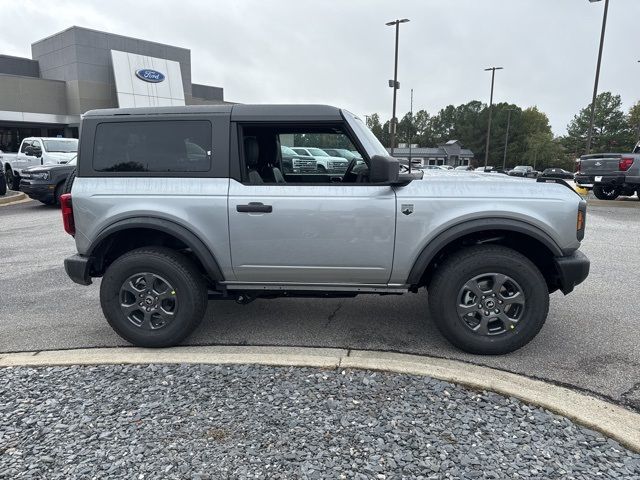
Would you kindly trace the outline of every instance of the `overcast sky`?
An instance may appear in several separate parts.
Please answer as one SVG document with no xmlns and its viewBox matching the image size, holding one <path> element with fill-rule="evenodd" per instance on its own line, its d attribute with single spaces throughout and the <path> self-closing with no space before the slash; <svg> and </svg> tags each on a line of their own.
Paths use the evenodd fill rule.
<svg viewBox="0 0 640 480">
<path fill-rule="evenodd" d="M 482 70 L 492 64 L 506 68 L 496 73 L 495 102 L 512 102 L 524 107 L 535 105 L 548 114 L 555 134 L 564 134 L 568 122 L 591 98 L 604 0 L 596 4 L 585 0 L 315 0 L 196 0 L 26 1 L 0 0 L 2 23 L 0 34 L 0 53 L 31 57 L 30 43 L 74 25 L 190 48 L 193 82 L 224 87 L 226 100 L 248 103 L 325 103 L 343 107 L 361 115 L 377 112 L 390 118 L 392 90 L 387 83 L 393 76 L 394 28 L 383 25 L 390 20 L 407 17 L 412 22 L 401 25 L 400 39 L 398 112 L 409 111 L 409 91 L 414 87 L 414 110 L 425 109 L 432 113 L 449 104 L 459 104 L 475 99 L 489 101 L 490 73 Z M 640 0 L 611 0 L 599 90 L 622 94 L 625 110 L 640 98 L 640 24 Z"/>
</svg>

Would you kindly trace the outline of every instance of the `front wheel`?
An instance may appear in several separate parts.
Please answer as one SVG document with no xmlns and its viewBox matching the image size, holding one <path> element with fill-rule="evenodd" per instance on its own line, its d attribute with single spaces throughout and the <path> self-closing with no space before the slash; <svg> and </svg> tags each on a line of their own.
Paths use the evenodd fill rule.
<svg viewBox="0 0 640 480">
<path fill-rule="evenodd" d="M 0 174 L 0 196 L 4 196 L 6 194 L 7 190 L 7 186 L 6 179 L 5 175 Z M 1 165 L 0 167 L 1 169 Z"/>
<path fill-rule="evenodd" d="M 597 185 L 593 187 L 593 192 L 596 198 L 603 200 L 613 200 L 617 199 L 620 194 L 620 190 L 616 187 L 608 186 Z"/>
<path fill-rule="evenodd" d="M 6 171 L 6 183 L 8 187 L 9 188 L 15 191 L 19 191 L 19 186 L 20 180 L 19 176 L 15 175 L 12 169 L 8 168 Z"/>
<path fill-rule="evenodd" d="M 454 346 L 472 354 L 504 354 L 517 350 L 531 341 L 541 329 L 547 317 L 549 304 L 549 294 L 546 282 L 540 271 L 529 259 L 512 249 L 496 245 L 483 245 L 467 248 L 449 257 L 436 271 L 429 287 L 429 303 L 432 318 L 439 330 Z"/>
<path fill-rule="evenodd" d="M 160 247 L 143 247 L 124 254 L 109 266 L 102 281 L 100 291 L 100 299 L 103 312 L 108 322 L 121 337 L 134 345 L 144 347 L 168 347 L 178 344 L 194 331 L 203 318 L 207 305 L 208 294 L 204 279 L 193 262 L 183 255 L 171 249 Z"/>
</svg>

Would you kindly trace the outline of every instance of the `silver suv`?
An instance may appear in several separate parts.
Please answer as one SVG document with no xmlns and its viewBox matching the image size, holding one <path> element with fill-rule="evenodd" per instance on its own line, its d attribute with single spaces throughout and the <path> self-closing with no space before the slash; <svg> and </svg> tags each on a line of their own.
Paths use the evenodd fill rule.
<svg viewBox="0 0 640 480">
<path fill-rule="evenodd" d="M 578 249 L 584 235 L 586 203 L 561 180 L 523 183 L 510 177 L 451 171 L 407 172 L 385 149 L 359 118 L 344 110 L 328 106 L 227 105 L 100 110 L 90 111 L 83 117 L 77 175 L 71 193 L 62 196 L 62 214 L 66 231 L 75 237 L 78 254 L 64 260 L 66 271 L 73 281 L 86 286 L 101 276 L 100 298 L 104 316 L 118 334 L 135 345 L 161 348 L 179 343 L 193 331 L 204 316 L 208 299 L 233 299 L 240 303 L 286 296 L 333 297 L 419 293 L 425 286 L 429 295 L 430 318 L 455 346 L 477 354 L 501 354 L 520 348 L 535 336 L 547 318 L 550 291 L 560 290 L 566 294 L 588 276 L 589 261 Z M 345 148 L 359 153 L 342 173 L 296 172 L 282 168 L 282 145 L 295 147 L 300 144 Z"/>
</svg>

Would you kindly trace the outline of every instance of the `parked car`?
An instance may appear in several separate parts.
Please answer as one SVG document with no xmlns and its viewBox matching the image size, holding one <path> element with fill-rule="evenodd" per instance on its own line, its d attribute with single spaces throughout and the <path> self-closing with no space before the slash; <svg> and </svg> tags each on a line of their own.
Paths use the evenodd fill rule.
<svg viewBox="0 0 640 480">
<path fill-rule="evenodd" d="M 339 157 L 344 158 L 350 161 L 353 159 L 362 160 L 359 154 L 353 152 L 347 149 L 333 148 L 322 148 L 328 155 L 335 157 Z"/>
<path fill-rule="evenodd" d="M 39 201 L 47 205 L 54 205 L 59 203 L 60 196 L 64 193 L 65 182 L 76 167 L 76 156 L 72 160 L 65 164 L 54 164 L 32 167 L 22 170 L 20 185 L 20 190 L 25 193 L 31 198 Z"/>
<path fill-rule="evenodd" d="M 439 165 L 426 165 L 422 167 L 420 167 L 424 170 L 449 170 L 443 166 Z"/>
<path fill-rule="evenodd" d="M 323 149 L 312 147 L 291 147 L 298 155 L 304 155 L 313 157 L 317 163 L 317 170 L 321 173 L 343 173 L 346 171 L 350 161 L 341 157 L 330 156 Z"/>
<path fill-rule="evenodd" d="M 313 156 L 309 156 L 301 155 L 297 153 L 292 149 L 290 147 L 281 145 L 282 166 L 284 173 L 309 173 L 317 171 L 317 163 Z"/>
<path fill-rule="evenodd" d="M 636 145 L 632 154 L 610 153 L 585 155 L 579 158 L 575 177 L 576 184 L 588 188 L 592 186 L 593 193 L 598 199 L 607 200 L 614 200 L 620 196 L 632 196 L 635 192 L 640 200 L 640 143 Z"/>
<path fill-rule="evenodd" d="M 2 165 L 0 163 L 0 196 L 2 196 L 6 194 L 7 190 L 7 186 L 6 179 Z"/>
<path fill-rule="evenodd" d="M 490 173 L 501 173 L 505 174 L 506 172 L 503 170 L 492 166 L 488 166 L 484 167 L 478 167 L 474 170 L 477 172 Z"/>
<path fill-rule="evenodd" d="M 556 178 L 573 180 L 574 176 L 574 173 L 568 171 L 561 168 L 548 168 L 540 173 L 539 177 L 548 178 Z"/>
<path fill-rule="evenodd" d="M 471 166 L 467 165 L 462 165 L 455 167 L 455 170 L 460 171 L 472 171 L 473 169 Z"/>
<path fill-rule="evenodd" d="M 86 285 L 101 276 L 100 301 L 106 319 L 119 335 L 138 346 L 163 347 L 178 344 L 196 328 L 205 314 L 208 298 L 230 298 L 244 305 L 252 300 L 294 296 L 351 297 L 360 294 L 407 294 L 429 288 L 429 317 L 453 344 L 468 352 L 499 355 L 522 347 L 536 335 L 546 321 L 550 293 L 560 289 L 566 295 L 588 276 L 589 260 L 578 250 L 584 235 L 586 202 L 563 183 L 518 182 L 502 175 L 454 176 L 438 171 L 423 180 L 423 172 L 401 173 L 400 162 L 391 156 L 361 120 L 346 110 L 323 106 L 233 105 L 163 107 L 97 110 L 83 114 L 81 153 L 71 194 L 61 195 L 63 228 L 74 237 L 78 253 L 64 260 L 66 272 L 74 282 Z M 278 168 L 278 137 L 307 130 L 314 133 L 340 134 L 359 148 L 365 163 L 339 175 L 283 175 Z M 216 152 L 205 165 L 182 163 L 186 138 L 208 152 Z"/>
<path fill-rule="evenodd" d="M 8 153 L 0 152 L 0 163 L 4 166 L 7 184 L 14 190 L 18 190 L 20 182 L 20 177 L 22 170 L 35 166 L 47 164 L 61 164 L 66 163 L 72 159 L 76 154 L 78 147 L 78 140 L 71 138 L 45 137 L 29 137 L 22 140 L 18 153 Z"/>
<path fill-rule="evenodd" d="M 538 172 L 531 166 L 517 166 L 513 169 L 508 171 L 508 175 L 512 176 L 528 178 L 535 178 L 538 176 Z"/>
</svg>

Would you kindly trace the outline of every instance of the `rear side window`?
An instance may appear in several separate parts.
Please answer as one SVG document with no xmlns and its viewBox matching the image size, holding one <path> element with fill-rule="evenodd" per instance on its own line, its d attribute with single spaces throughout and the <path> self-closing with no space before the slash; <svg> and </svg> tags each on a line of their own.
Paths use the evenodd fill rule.
<svg viewBox="0 0 640 480">
<path fill-rule="evenodd" d="M 168 120 L 166 121 L 116 122 L 102 123 L 97 126 L 94 145 L 93 167 L 97 172 L 208 172 L 211 168 L 212 132 L 211 122 L 204 120 Z"/>
</svg>

